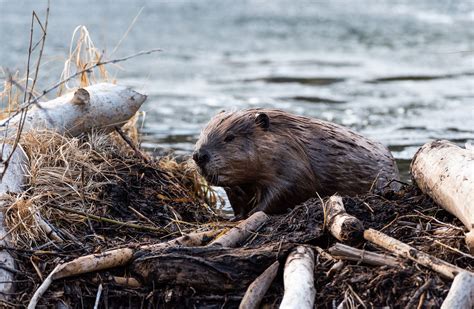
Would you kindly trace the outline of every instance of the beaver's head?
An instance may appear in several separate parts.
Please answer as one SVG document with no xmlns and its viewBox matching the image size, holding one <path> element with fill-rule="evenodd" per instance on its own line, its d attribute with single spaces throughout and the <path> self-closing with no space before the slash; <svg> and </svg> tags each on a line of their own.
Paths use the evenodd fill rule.
<svg viewBox="0 0 474 309">
<path fill-rule="evenodd" d="M 233 186 L 258 181 L 259 173 L 261 166 L 259 152 L 261 141 L 270 126 L 270 121 L 268 115 L 257 110 L 247 111 L 227 112 L 222 112 L 213 117 L 203 130 L 197 143 L 193 155 L 194 160 L 201 170 L 201 174 L 205 177 L 207 181 L 214 185 L 225 186 Z"/>
</svg>

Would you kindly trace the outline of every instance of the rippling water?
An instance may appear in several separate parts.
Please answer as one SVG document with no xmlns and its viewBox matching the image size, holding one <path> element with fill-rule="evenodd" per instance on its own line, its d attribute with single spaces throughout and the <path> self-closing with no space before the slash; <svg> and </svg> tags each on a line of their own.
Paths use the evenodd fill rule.
<svg viewBox="0 0 474 309">
<path fill-rule="evenodd" d="M 474 139 L 474 3 L 470 1 L 337 1 L 328 2 L 284 0 L 260 1 L 52 1 L 50 22 L 45 57 L 48 62 L 43 72 L 43 84 L 58 79 L 74 27 L 80 24 L 87 25 L 97 46 L 105 49 L 110 57 L 128 55 L 140 50 L 162 47 L 162 54 L 134 59 L 122 65 L 116 74 L 120 83 L 132 85 L 150 95 L 143 109 L 148 112 L 143 130 L 145 147 L 160 150 L 173 149 L 179 153 L 190 152 L 201 128 L 213 114 L 220 110 L 250 107 L 275 107 L 336 122 L 353 128 L 388 145 L 398 160 L 405 175 L 408 161 L 420 145 L 431 139 L 443 138 L 462 143 Z M 31 1 L 24 3 L 0 0 L 0 66 L 23 70 L 25 65 L 31 11 L 44 12 L 46 1 Z M 142 6 L 144 8 L 133 27 L 114 55 L 110 54 Z"/>
</svg>

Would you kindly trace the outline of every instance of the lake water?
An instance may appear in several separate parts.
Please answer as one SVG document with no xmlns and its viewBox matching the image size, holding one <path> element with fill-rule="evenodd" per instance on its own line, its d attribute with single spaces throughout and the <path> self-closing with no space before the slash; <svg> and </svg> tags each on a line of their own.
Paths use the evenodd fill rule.
<svg viewBox="0 0 474 309">
<path fill-rule="evenodd" d="M 419 146 L 431 139 L 448 139 L 461 144 L 474 139 L 474 1 L 294 1 L 279 0 L 265 1 L 64 1 L 52 1 L 41 83 L 44 87 L 58 80 L 74 28 L 81 24 L 87 26 L 96 46 L 106 51 L 106 58 L 120 57 L 160 46 L 164 52 L 123 62 L 115 73 L 119 83 L 130 85 L 149 94 L 149 99 L 143 107 L 147 114 L 143 130 L 143 146 L 160 151 L 172 149 L 180 153 L 189 153 L 203 125 L 219 110 L 252 107 L 274 107 L 343 124 L 388 145 L 397 159 L 405 176 L 409 160 Z M 34 8 L 43 17 L 47 1 L 0 1 L 0 65 L 11 70 L 25 70 L 31 13 Z M 140 14 L 131 30 L 112 56 L 113 50 L 140 10 Z"/>
</svg>

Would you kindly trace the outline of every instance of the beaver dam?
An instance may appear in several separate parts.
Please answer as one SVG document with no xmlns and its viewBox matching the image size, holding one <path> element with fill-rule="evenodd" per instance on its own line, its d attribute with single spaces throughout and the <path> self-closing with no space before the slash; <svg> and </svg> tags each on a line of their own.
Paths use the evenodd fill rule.
<svg viewBox="0 0 474 309">
<path fill-rule="evenodd" d="M 66 275 L 57 277 L 39 299 L 38 307 L 91 308 L 96 304 L 101 308 L 197 307 L 202 308 L 238 307 L 251 283 L 274 264 L 275 275 L 261 301 L 261 306 L 278 307 L 285 292 L 283 274 L 288 255 L 296 248 L 306 247 L 314 256 L 312 275 L 315 291 L 315 305 L 319 307 L 397 307 L 440 307 L 447 295 L 453 280 L 409 258 L 398 256 L 369 241 L 362 240 L 354 227 L 344 245 L 328 231 L 330 213 L 319 198 L 311 199 L 285 214 L 268 217 L 264 215 L 247 227 L 252 231 L 235 241 L 223 241 L 227 232 L 236 225 L 220 215 L 212 194 L 186 162 L 178 163 L 169 158 L 152 158 L 141 156 L 116 134 L 94 134 L 78 138 L 69 138 L 50 131 L 30 132 L 23 137 L 25 150 L 29 156 L 31 169 L 29 189 L 20 195 L 8 195 L 4 216 L 11 243 L 3 248 L 15 259 L 14 279 L 15 292 L 3 301 L 4 306 L 19 307 L 28 305 L 35 291 L 59 265 L 88 256 L 93 258 L 68 269 Z M 462 223 L 414 186 L 405 185 L 400 192 L 387 191 L 342 199 L 347 214 L 359 218 L 364 228 L 379 231 L 432 256 L 469 271 L 474 271 L 474 258 L 465 247 Z M 33 213 L 39 214 L 52 230 L 47 233 Z M 119 255 L 102 264 L 106 252 Z"/>
<path fill-rule="evenodd" d="M 218 196 L 197 172 L 192 160 L 176 160 L 171 157 L 153 157 L 140 149 L 136 126 L 137 112 L 146 96 L 125 87 L 108 82 L 103 66 L 131 58 L 105 61 L 89 40 L 86 28 L 78 28 L 82 35 L 72 51 L 67 68 L 75 65 L 76 73 L 63 72 L 61 82 L 42 92 L 25 91 L 17 78 L 10 76 L 2 94 L 9 104 L 2 121 L 2 177 L 0 188 L 2 212 L 0 218 L 0 299 L 2 308 L 259 308 L 298 308 L 417 307 L 471 308 L 474 304 L 473 177 L 474 150 L 461 148 L 446 141 L 436 141 L 423 146 L 416 155 L 410 168 L 416 185 L 403 184 L 398 192 L 387 189 L 352 197 L 336 196 L 310 199 L 283 214 L 270 216 L 258 211 L 240 222 L 231 222 L 218 206 Z M 77 77 L 77 86 L 60 92 L 58 98 L 40 103 L 39 99 Z M 100 69 L 101 77 L 94 76 L 94 68 Z"/>
</svg>

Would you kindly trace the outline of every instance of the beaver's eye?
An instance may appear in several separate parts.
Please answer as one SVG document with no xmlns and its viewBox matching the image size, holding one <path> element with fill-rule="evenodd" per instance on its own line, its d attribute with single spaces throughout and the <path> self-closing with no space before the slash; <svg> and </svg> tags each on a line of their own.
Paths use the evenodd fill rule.
<svg viewBox="0 0 474 309">
<path fill-rule="evenodd" d="M 225 137 L 224 141 L 226 142 L 230 142 L 235 139 L 235 135 L 231 134 L 229 134 Z"/>
</svg>

